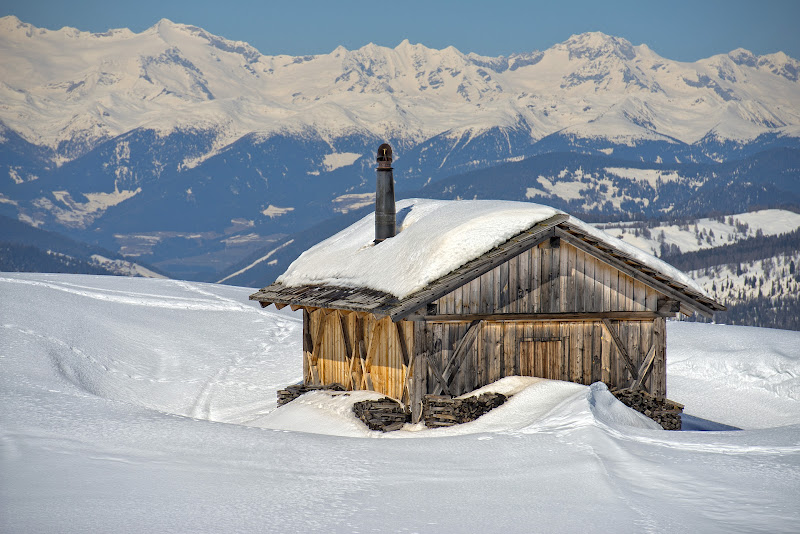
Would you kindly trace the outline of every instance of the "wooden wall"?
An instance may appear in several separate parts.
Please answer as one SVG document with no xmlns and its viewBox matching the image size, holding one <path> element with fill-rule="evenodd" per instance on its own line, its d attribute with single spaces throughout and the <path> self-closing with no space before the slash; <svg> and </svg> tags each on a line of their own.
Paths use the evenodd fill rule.
<svg viewBox="0 0 800 534">
<path fill-rule="evenodd" d="M 398 399 L 408 398 L 406 387 L 409 368 L 413 366 L 410 356 L 412 348 L 413 326 L 407 322 L 394 323 L 387 316 L 379 320 L 372 314 L 325 309 L 318 309 L 311 312 L 304 310 L 304 382 L 308 384 L 340 384 L 351 390 L 373 390 Z"/>
<path fill-rule="evenodd" d="M 557 248 L 546 242 L 515 257 L 436 301 L 438 314 L 479 313 L 539 313 L 629 311 L 656 311 L 660 294 L 655 290 L 623 273 L 613 267 L 561 240 Z"/>
<path fill-rule="evenodd" d="M 477 333 L 473 344 L 460 361 L 452 361 L 458 343 L 465 335 L 471 323 L 463 322 L 418 322 L 415 328 L 415 347 L 420 356 L 427 354 L 431 363 L 425 367 L 417 367 L 414 378 L 419 391 L 411 397 L 418 398 L 427 393 L 445 393 L 460 395 L 510 375 L 534 376 L 586 384 L 601 381 L 612 387 L 630 387 L 633 378 L 630 366 L 620 352 L 609 328 L 615 331 L 637 374 L 650 349 L 654 349 L 653 362 L 642 382 L 642 388 L 656 395 L 666 396 L 665 362 L 666 348 L 665 318 L 648 321 L 547 321 L 482 321 L 477 324 Z M 437 374 L 446 380 L 448 391 L 444 391 Z"/>
</svg>

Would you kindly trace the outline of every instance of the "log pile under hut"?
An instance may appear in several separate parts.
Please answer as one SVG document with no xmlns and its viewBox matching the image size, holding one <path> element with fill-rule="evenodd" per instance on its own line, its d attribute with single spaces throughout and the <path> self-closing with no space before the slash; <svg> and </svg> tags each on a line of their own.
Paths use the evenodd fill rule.
<svg viewBox="0 0 800 534">
<path fill-rule="evenodd" d="M 300 383 L 301 384 L 294 384 L 277 391 L 277 406 L 279 407 L 290 402 L 305 393 L 312 391 L 330 390 L 335 391 L 345 391 L 348 389 L 339 384 L 317 385 L 308 385 Z"/>
<path fill-rule="evenodd" d="M 406 422 L 410 421 L 410 413 L 406 411 L 405 407 L 395 400 L 389 397 L 385 397 L 377 400 L 367 400 L 354 403 L 353 410 L 356 416 L 371 430 L 376 430 L 385 432 L 399 430 Z"/>
<path fill-rule="evenodd" d="M 684 406 L 680 404 L 662 397 L 662 398 L 657 397 L 642 390 L 626 388 L 622 389 L 611 390 L 612 394 L 623 403 L 657 422 L 666 430 L 681 430 L 681 416 Z"/>
<path fill-rule="evenodd" d="M 498 393 L 485 393 L 478 396 L 463 398 L 453 398 L 449 396 L 435 395 L 424 395 L 422 403 L 422 418 L 426 426 L 430 428 L 447 427 L 472 421 L 504 403 L 508 399 L 505 395 Z"/>
</svg>

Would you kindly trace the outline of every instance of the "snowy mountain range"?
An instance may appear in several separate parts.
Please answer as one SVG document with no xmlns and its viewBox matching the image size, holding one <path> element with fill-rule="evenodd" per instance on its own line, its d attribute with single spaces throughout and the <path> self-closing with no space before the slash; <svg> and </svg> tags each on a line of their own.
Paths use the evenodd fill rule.
<svg viewBox="0 0 800 534">
<path fill-rule="evenodd" d="M 438 179 L 544 154 L 578 152 L 590 157 L 673 165 L 716 165 L 782 148 L 800 150 L 800 62 L 781 53 L 758 56 L 741 49 L 692 63 L 682 63 L 659 57 L 650 48 L 600 33 L 580 34 L 547 50 L 502 57 L 485 57 L 448 47 L 440 51 L 404 41 L 393 49 L 374 45 L 311 56 L 266 56 L 246 43 L 226 40 L 200 28 L 164 21 L 138 34 L 123 28 L 96 35 L 70 28 L 53 31 L 37 28 L 10 16 L 0 21 L 0 212 L 42 227 L 67 232 L 187 277 L 209 276 L 288 235 L 372 203 L 374 150 L 384 140 L 394 145 L 397 191 L 434 190 Z M 547 190 L 549 177 L 530 169 L 517 200 L 535 200 L 540 191 L 557 203 L 575 193 Z M 625 217 L 637 206 L 601 202 L 582 211 Z M 505 198 L 506 183 L 495 179 L 491 190 L 469 197 Z M 660 209 L 667 210 L 678 201 L 665 193 Z M 575 180 L 575 168 L 565 178 Z"/>
</svg>

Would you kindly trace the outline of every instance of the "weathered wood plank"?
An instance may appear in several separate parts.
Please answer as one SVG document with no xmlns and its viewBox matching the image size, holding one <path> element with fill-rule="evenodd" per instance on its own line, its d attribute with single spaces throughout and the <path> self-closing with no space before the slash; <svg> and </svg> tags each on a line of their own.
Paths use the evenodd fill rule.
<svg viewBox="0 0 800 534">
<path fill-rule="evenodd" d="M 511 300 L 509 281 L 510 261 L 512 260 L 510 259 L 497 267 L 496 266 L 497 277 L 499 278 L 499 282 L 497 290 L 498 299 L 497 299 L 495 308 L 497 311 L 507 313 Z"/>
<path fill-rule="evenodd" d="M 481 322 L 475 321 L 470 324 L 465 333 L 459 340 L 456 345 L 452 355 L 446 364 L 442 373 L 442 377 L 447 384 L 451 391 L 453 391 L 454 380 L 471 350 L 480 329 Z M 437 387 L 433 394 L 441 394 Z"/>
<path fill-rule="evenodd" d="M 556 310 L 552 310 L 552 297 L 553 291 L 552 287 L 554 283 L 552 271 L 552 264 L 553 250 L 546 244 L 540 249 L 541 263 L 541 289 L 540 293 L 541 303 L 541 312 L 552 313 Z"/>
<path fill-rule="evenodd" d="M 521 294 L 519 300 L 519 306 L 516 313 L 533 313 L 531 289 L 531 251 L 527 250 L 518 256 L 519 264 L 517 275 L 519 282 L 519 290 Z"/>
<path fill-rule="evenodd" d="M 597 265 L 597 261 L 591 255 L 585 254 L 584 263 L 584 277 L 585 287 L 583 297 L 584 300 L 583 311 L 588 312 L 595 312 L 600 311 L 595 305 L 596 284 L 595 277 L 595 273 Z"/>
<path fill-rule="evenodd" d="M 575 311 L 574 266 L 574 256 L 575 248 L 564 243 L 560 250 L 559 303 L 559 312 L 571 311 Z"/>
<path fill-rule="evenodd" d="M 636 369 L 620 337 L 608 319 L 602 319 L 602 323 L 610 335 L 616 346 L 618 353 L 622 356 L 624 361 L 627 365 L 630 372 L 634 378 L 638 377 Z"/>
<path fill-rule="evenodd" d="M 602 329 L 598 328 L 601 338 L 601 371 L 600 380 L 608 386 L 613 386 L 614 384 L 612 375 L 613 347 L 612 339 L 610 333 L 606 332 Z"/>
<path fill-rule="evenodd" d="M 679 290 L 644 273 L 634 268 L 622 261 L 581 239 L 559 228 L 555 228 L 555 233 L 577 247 L 582 249 L 590 254 L 615 267 L 627 275 L 644 282 L 659 290 L 664 294 L 672 297 L 680 301 L 689 307 L 696 310 L 703 315 L 709 318 L 713 317 L 714 310 L 707 305 L 695 299 Z"/>
<path fill-rule="evenodd" d="M 628 337 L 627 349 L 632 362 L 637 370 L 636 372 L 631 371 L 631 380 L 640 378 L 638 375 L 638 368 L 642 361 L 644 355 L 641 354 L 640 345 L 640 328 L 641 322 L 626 322 Z"/>
<path fill-rule="evenodd" d="M 552 282 L 550 286 L 550 311 L 554 313 L 560 312 L 561 292 L 561 264 L 560 260 L 562 255 L 560 246 L 560 238 L 557 241 L 551 238 L 550 245 L 552 251 L 551 260 L 551 273 L 550 275 Z M 559 244 L 556 248 L 553 245 L 554 241 Z"/>
<path fill-rule="evenodd" d="M 529 259 L 529 274 L 531 282 L 531 288 L 530 301 L 528 305 L 532 313 L 538 313 L 543 311 L 542 296 L 542 245 L 538 245 L 530 250 L 531 256 Z"/>
<path fill-rule="evenodd" d="M 661 398 L 665 398 L 667 394 L 666 379 L 666 320 L 663 318 L 659 318 L 654 321 L 653 339 L 656 346 L 656 353 L 654 361 L 654 384 L 652 393 Z"/>
<path fill-rule="evenodd" d="M 410 365 L 410 360 L 409 351 L 407 347 L 406 338 L 403 329 L 402 323 L 398 322 L 394 323 L 396 327 L 397 337 L 403 361 L 403 365 L 408 366 Z"/>
<path fill-rule="evenodd" d="M 430 357 L 430 354 L 426 353 L 426 359 L 428 367 L 430 370 L 438 385 L 434 391 L 441 389 L 446 395 L 450 395 L 450 391 L 448 385 L 445 380 L 439 368 L 435 357 Z"/>
<path fill-rule="evenodd" d="M 495 312 L 494 305 L 494 271 L 489 271 L 480 277 L 481 285 L 481 313 L 491 313 Z"/>
<path fill-rule="evenodd" d="M 654 360 L 656 349 L 655 343 L 653 344 L 647 354 L 644 360 L 638 370 L 638 377 L 631 382 L 630 387 L 632 389 L 639 389 L 645 376 L 650 372 L 651 366 Z"/>
<path fill-rule="evenodd" d="M 515 370 L 516 342 L 516 323 L 500 322 L 503 334 L 503 359 L 501 369 L 501 377 L 510 376 L 518 374 Z"/>
<path fill-rule="evenodd" d="M 577 383 L 586 383 L 583 372 L 584 344 L 583 325 L 579 323 L 577 324 L 573 323 L 568 325 L 570 336 L 570 361 L 571 365 L 570 374 L 570 380 Z"/>
</svg>

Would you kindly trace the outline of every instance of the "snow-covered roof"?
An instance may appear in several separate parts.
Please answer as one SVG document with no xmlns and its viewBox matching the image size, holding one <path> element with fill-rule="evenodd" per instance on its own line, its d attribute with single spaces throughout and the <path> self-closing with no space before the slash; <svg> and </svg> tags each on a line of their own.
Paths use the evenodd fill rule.
<svg viewBox="0 0 800 534">
<path fill-rule="evenodd" d="M 374 245 L 374 212 L 368 215 L 344 230 L 310 248 L 294 261 L 276 281 L 290 287 L 309 285 L 326 285 L 368 288 L 390 294 L 402 299 L 543 220 L 564 212 L 542 205 L 522 202 L 475 200 L 471 201 L 454 201 L 419 199 L 408 199 L 397 202 L 397 236 Z"/>
<path fill-rule="evenodd" d="M 374 245 L 374 212 L 344 230 L 312 247 L 295 260 L 276 281 L 288 287 L 319 285 L 373 289 L 402 299 L 540 222 L 564 212 L 548 206 L 524 202 L 483 200 L 455 200 L 408 199 L 397 202 L 397 236 Z M 657 258 L 582 221 L 570 216 L 570 224 L 599 241 L 707 297 L 706 292 L 687 275 Z"/>
<path fill-rule="evenodd" d="M 249 297 L 265 306 L 271 303 L 363 311 L 400 319 L 548 238 L 563 237 L 569 242 L 687 306 L 709 316 L 725 307 L 711 298 L 701 287 L 684 273 L 653 256 L 557 209 L 533 203 L 489 200 L 456 201 L 408 199 L 397 203 L 397 235 L 378 244 L 374 243 L 374 213 L 304 252 L 275 282 Z"/>
</svg>

